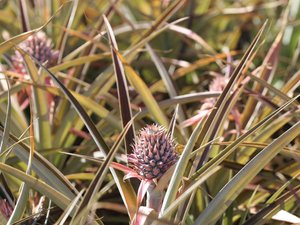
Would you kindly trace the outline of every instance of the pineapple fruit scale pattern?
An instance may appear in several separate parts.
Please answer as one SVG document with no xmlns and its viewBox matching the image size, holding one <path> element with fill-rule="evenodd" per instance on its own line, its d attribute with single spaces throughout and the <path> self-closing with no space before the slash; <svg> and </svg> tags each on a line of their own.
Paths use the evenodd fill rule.
<svg viewBox="0 0 300 225">
<path fill-rule="evenodd" d="M 133 153 L 128 156 L 128 161 L 130 166 L 142 177 L 146 180 L 158 179 L 177 161 L 178 157 L 177 153 L 175 151 L 175 142 L 165 130 L 162 126 L 154 125 L 149 125 L 142 129 L 137 137 L 133 146 Z"/>
<path fill-rule="evenodd" d="M 45 66 L 48 67 L 52 66 L 55 64 L 58 57 L 59 51 L 53 49 L 52 46 L 52 42 L 43 31 L 40 31 L 35 34 L 31 36 L 27 39 L 21 43 L 20 43 L 18 47 L 25 51 L 30 55 L 37 59 L 40 63 L 45 63 Z M 27 72 L 22 54 L 18 51 L 15 51 L 15 55 L 13 57 L 12 55 L 12 60 L 14 68 L 18 73 L 25 75 L 27 74 Z"/>
</svg>

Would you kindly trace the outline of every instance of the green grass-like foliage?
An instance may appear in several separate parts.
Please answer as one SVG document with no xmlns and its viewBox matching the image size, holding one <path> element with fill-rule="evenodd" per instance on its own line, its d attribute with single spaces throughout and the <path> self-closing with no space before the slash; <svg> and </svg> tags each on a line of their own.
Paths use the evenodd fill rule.
<svg viewBox="0 0 300 225">
<path fill-rule="evenodd" d="M 137 225 L 146 224 L 230 225 L 279 224 L 300 223 L 299 195 L 300 191 L 300 131 L 299 84 L 300 78 L 299 55 L 299 26 L 300 6 L 297 1 L 262 1 L 196 0 L 147 1 L 141 0 L 115 1 L 25 1 L 0 1 L 0 51 L 1 55 L 0 78 L 0 225 L 11 224 L 133 224 Z M 159 178 L 147 180 L 127 162 L 127 154 L 132 154 L 136 134 L 149 123 L 163 126 L 170 138 L 176 142 L 177 163 L 172 166 Z M 41 32 L 46 35 L 40 45 L 35 41 Z M 285 217 L 278 212 L 288 213 Z"/>
</svg>

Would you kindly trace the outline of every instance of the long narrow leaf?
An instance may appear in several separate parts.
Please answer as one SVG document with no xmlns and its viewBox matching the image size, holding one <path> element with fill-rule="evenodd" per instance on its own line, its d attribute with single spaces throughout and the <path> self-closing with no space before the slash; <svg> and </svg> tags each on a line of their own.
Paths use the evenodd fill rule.
<svg viewBox="0 0 300 225">
<path fill-rule="evenodd" d="M 61 216 L 59 220 L 57 221 L 55 225 L 61 225 L 65 224 L 66 221 L 68 217 L 75 208 L 75 207 L 79 201 L 82 196 L 82 195 L 85 190 L 83 188 L 78 194 L 72 201 Z"/>
<path fill-rule="evenodd" d="M 248 219 L 243 225 L 260 225 L 264 224 L 277 212 L 283 207 L 281 206 L 288 204 L 288 202 L 295 201 L 295 195 L 299 195 L 300 191 L 300 185 L 296 186 L 296 187 L 285 193 L 279 198 L 272 203 L 270 204 Z"/>
<path fill-rule="evenodd" d="M 184 149 L 182 154 L 179 159 L 176 165 L 175 170 L 170 181 L 170 183 L 165 195 L 162 206 L 160 214 L 160 218 L 164 213 L 165 211 L 175 199 L 177 192 L 178 189 L 182 180 L 183 175 L 185 171 L 185 169 L 188 163 L 190 154 L 194 148 L 197 141 L 199 135 L 202 129 L 203 125 L 202 121 L 200 121 L 197 125 L 189 139 Z"/>
<path fill-rule="evenodd" d="M 48 161 L 42 156 L 37 152 L 35 152 L 32 164 L 32 168 L 38 175 L 41 179 L 49 185 L 56 188 L 58 190 L 71 199 L 77 195 L 77 191 L 74 187 L 63 175 L 63 174 Z M 10 133 L 9 139 L 10 137 L 9 145 L 14 145 L 13 150 L 13 151 L 17 157 L 21 159 L 22 161 L 27 162 L 29 158 L 30 150 L 28 146 L 21 142 L 19 142 L 18 138 L 17 138 L 11 134 Z M 1 131 L 2 129 L 3 132 L 3 128 L 0 128 Z"/>
<path fill-rule="evenodd" d="M 283 35 L 284 31 L 282 29 L 277 36 L 268 53 L 264 60 L 263 65 L 268 65 L 263 67 L 263 69 L 260 74 L 260 78 L 263 80 L 268 81 L 273 76 L 277 66 L 279 56 L 279 52 L 281 47 L 281 42 Z M 241 119 L 242 127 L 245 127 L 253 114 L 254 111 L 257 106 L 257 100 L 254 98 L 249 98 L 246 104 L 245 105 L 243 114 Z M 262 92 L 264 88 L 261 84 L 257 83 L 255 83 L 253 89 L 256 92 L 262 93 L 260 92 Z M 284 27 L 286 22 L 284 22 L 283 25 Z M 286 17 L 285 20 L 287 19 Z"/>
<path fill-rule="evenodd" d="M 20 192 L 17 202 L 15 206 L 12 214 L 9 219 L 8 224 L 10 225 L 21 219 L 26 208 L 27 203 L 29 195 L 29 189 L 30 191 L 29 185 L 25 182 L 24 181 L 21 185 L 20 189 L 19 193 Z M 34 154 L 35 145 L 34 138 L 34 133 L 32 124 L 33 118 L 32 111 L 31 110 L 31 114 L 30 138 L 30 151 L 29 158 L 27 164 L 26 174 L 29 175 L 30 175 L 31 171 L 32 161 Z"/>
<path fill-rule="evenodd" d="M 133 122 L 133 118 L 124 128 L 118 139 L 114 144 L 112 148 L 108 154 L 105 160 L 101 165 L 98 170 L 93 180 L 89 186 L 87 191 L 83 199 L 80 204 L 80 205 L 76 214 L 79 215 L 80 212 L 85 209 L 88 205 L 92 205 L 92 203 L 97 201 L 97 199 L 95 199 L 95 196 L 99 190 L 106 176 L 105 176 L 109 169 L 109 166 L 113 159 L 123 139 L 131 126 Z M 81 224 L 85 224 L 87 217 L 86 217 L 81 220 Z"/>
<path fill-rule="evenodd" d="M 224 160 L 227 157 L 238 147 L 240 143 L 260 128 L 266 123 L 272 119 L 295 100 L 296 100 L 298 96 L 297 96 L 282 106 L 267 117 L 244 134 L 241 136 L 217 155 L 216 157 L 212 159 L 207 163 L 198 171 L 189 178 L 189 180 L 194 180 L 200 178 L 219 165 L 223 159 Z M 168 212 L 170 212 L 168 207 L 165 212 L 161 212 L 160 218 L 166 218 L 168 217 L 164 214 L 168 209 Z M 174 174 L 180 175 L 180 170 Z M 185 151 L 184 149 L 183 156 L 185 153 L 186 149 Z M 187 145 L 185 149 L 189 147 Z M 179 159 L 178 166 L 180 162 L 181 163 Z M 178 168 L 182 168 L 179 165 Z M 171 185 L 171 181 L 170 183 L 169 187 Z M 166 196 L 168 193 L 167 191 Z"/>
<path fill-rule="evenodd" d="M 219 97 L 214 109 L 212 111 L 208 117 L 203 123 L 205 123 L 200 127 L 199 123 L 190 138 L 183 152 L 183 154 L 179 160 L 176 166 L 175 172 L 172 177 L 164 199 L 160 215 L 163 215 L 164 212 L 174 200 L 176 196 L 176 191 L 179 187 L 181 182 L 182 176 L 184 172 L 183 168 L 186 168 L 188 161 L 188 155 L 193 149 L 196 144 L 200 146 L 204 144 L 203 141 L 205 137 L 209 137 L 212 134 L 213 128 L 216 124 L 217 120 L 217 115 L 219 109 L 219 115 L 222 109 L 225 105 L 225 101 L 230 97 L 230 92 L 233 87 L 233 85 L 243 67 L 244 67 L 245 63 L 253 50 L 265 26 L 265 24 L 259 32 L 256 37 L 252 44 L 248 49 L 244 56 L 239 65 L 236 69 L 230 80 L 222 93 Z M 209 148 L 206 148 L 201 157 L 200 165 L 205 162 L 208 154 Z M 209 141 L 209 139 L 206 140 Z"/>
<path fill-rule="evenodd" d="M 265 167 L 267 163 L 279 153 L 284 146 L 285 146 L 296 137 L 300 134 L 300 121 L 297 123 L 283 134 L 272 142 L 271 144 L 255 156 L 250 162 L 246 164 L 244 168 L 237 173 L 234 177 L 216 196 L 208 206 L 195 221 L 195 225 L 206 224 L 214 224 L 226 209 L 235 199 L 242 191 L 247 184 L 252 180 L 259 171 Z"/>
<path fill-rule="evenodd" d="M 6 77 L 7 87 L 7 108 L 5 121 L 4 125 L 4 129 L 3 136 L 1 140 L 0 147 L 0 153 L 1 153 L 7 148 L 9 136 L 10 131 L 11 113 L 11 99 L 10 86 L 8 81 Z M 5 162 L 5 159 L 0 158 L 1 163 L 2 162 Z"/>
<path fill-rule="evenodd" d="M 157 54 L 154 51 L 150 45 L 151 44 L 147 44 L 146 47 L 150 55 L 152 60 L 156 66 L 157 69 L 166 87 L 171 98 L 173 98 L 177 96 L 178 95 L 177 92 L 175 84 L 172 79 L 170 75 L 164 66 L 161 60 Z M 181 123 L 186 120 L 186 116 L 182 106 L 178 105 L 178 118 L 180 123 Z M 182 133 L 186 136 L 188 133 L 186 129 L 183 129 Z"/>
<path fill-rule="evenodd" d="M 165 127 L 168 127 L 169 123 L 167 118 L 161 109 L 158 105 L 151 92 L 147 86 L 134 70 L 128 63 L 124 57 L 118 52 L 116 52 L 119 58 L 125 66 L 125 68 L 126 74 L 128 79 L 131 84 L 141 96 L 145 104 L 148 108 L 151 113 L 157 121 Z"/>
<path fill-rule="evenodd" d="M 49 108 L 46 93 L 41 90 L 36 88 L 35 89 L 34 85 L 32 91 L 34 100 L 32 103 L 34 111 L 34 115 L 35 114 L 37 118 L 34 122 L 35 126 L 35 136 L 37 144 L 37 149 L 51 148 L 52 146 L 51 133 L 51 129 L 49 121 L 49 114 L 48 116 Z M 37 83 L 39 80 L 39 73 L 34 62 L 29 55 L 25 53 L 25 51 L 19 48 L 17 48 L 19 52 L 23 55 L 24 61 L 26 63 L 28 72 L 30 76 L 33 83 Z"/>
<path fill-rule="evenodd" d="M 242 72 L 245 67 L 248 60 L 252 54 L 262 34 L 265 29 L 267 23 L 264 24 L 259 31 L 253 41 L 249 47 L 231 76 L 221 95 L 219 97 L 214 107 L 216 108 L 212 110 L 209 116 L 205 122 L 203 131 L 200 135 L 197 144 L 202 146 L 202 142 L 207 139 L 209 141 L 215 137 L 212 136 L 213 132 L 217 132 L 220 128 L 217 123 L 219 117 L 223 117 L 222 112 L 224 107 L 231 95 L 231 92 L 235 83 L 241 75 Z M 201 156 L 199 163 L 197 168 L 200 168 L 206 162 L 210 149 L 211 148 L 207 147 Z"/>
<path fill-rule="evenodd" d="M 118 48 L 113 31 L 109 22 L 105 16 L 104 15 L 104 20 L 110 42 L 111 48 L 111 52 L 113 60 L 115 75 L 116 75 L 118 94 L 119 102 L 123 127 L 130 121 L 132 117 L 132 113 L 130 105 L 130 101 L 128 91 L 128 87 L 125 75 L 123 66 L 116 53 L 115 50 L 118 51 Z M 125 141 L 127 153 L 131 153 L 131 144 L 134 139 L 135 135 L 134 134 L 134 126 L 131 126 L 126 136 Z"/>
<path fill-rule="evenodd" d="M 11 49 L 19 43 L 27 39 L 28 37 L 41 30 L 49 23 L 58 12 L 60 12 L 60 10 L 68 3 L 63 3 L 57 10 L 51 18 L 42 26 L 36 29 L 31 30 L 11 38 L 8 40 L 0 44 L 0 54 L 2 54 Z"/>
<path fill-rule="evenodd" d="M 27 174 L 6 164 L 0 163 L 0 170 L 5 173 L 7 173 L 21 180 L 26 183 L 30 187 L 38 191 L 52 200 L 55 204 L 63 209 L 66 209 L 70 202 L 70 199 L 54 188 L 46 184 L 42 181 Z"/>
<path fill-rule="evenodd" d="M 22 28 L 23 33 L 24 32 L 28 32 L 26 31 L 30 30 L 30 26 L 29 21 L 27 8 L 26 1 L 24 0 L 20 0 L 19 3 L 19 8 L 21 20 Z"/>
<path fill-rule="evenodd" d="M 104 140 L 100 134 L 92 121 L 86 112 L 83 108 L 69 91 L 55 76 L 55 75 L 51 73 L 51 72 L 35 59 L 35 62 L 45 70 L 51 77 L 64 93 L 69 100 L 72 104 L 84 122 L 93 138 L 98 148 L 102 151 L 105 156 L 109 153 L 109 149 Z M 119 189 L 121 195 L 128 210 L 129 215 L 131 216 L 132 214 L 129 209 L 135 208 L 134 197 L 133 190 L 130 184 L 122 182 L 121 174 L 113 169 L 111 169 L 111 172 L 116 181 L 116 183 Z"/>
</svg>

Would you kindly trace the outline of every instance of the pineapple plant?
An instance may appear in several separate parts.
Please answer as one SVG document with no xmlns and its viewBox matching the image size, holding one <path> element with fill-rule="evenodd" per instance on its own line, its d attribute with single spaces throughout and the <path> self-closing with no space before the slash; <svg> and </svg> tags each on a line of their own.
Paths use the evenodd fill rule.
<svg viewBox="0 0 300 225">
<path fill-rule="evenodd" d="M 20 1 L 1 1 L 0 52 L 2 56 L 0 63 L 0 170 L 1 176 L 0 225 L 5 224 L 112 224 L 193 224 L 197 225 L 216 224 L 280 224 L 299 223 L 300 212 L 297 196 L 300 192 L 299 165 L 300 128 L 299 119 L 299 30 L 297 20 L 300 8 L 298 1 L 226 1 L 185 1 L 181 0 L 165 1 Z"/>
<path fill-rule="evenodd" d="M 142 129 L 137 137 L 133 146 L 133 153 L 127 156 L 128 157 L 128 161 L 131 166 L 143 179 L 149 180 L 154 179 L 158 179 L 176 162 L 178 157 L 175 151 L 175 145 L 174 141 L 162 126 L 156 125 L 149 125 Z"/>
<path fill-rule="evenodd" d="M 59 54 L 58 50 L 54 50 L 52 42 L 43 31 L 38 31 L 38 32 L 29 37 L 24 41 L 17 46 L 28 54 L 36 59 L 47 67 L 51 67 L 51 66 L 55 65 L 58 58 L 58 54 Z M 25 76 L 27 73 L 27 71 L 22 54 L 17 50 L 16 50 L 14 55 L 12 57 L 12 63 L 15 71 Z"/>
</svg>

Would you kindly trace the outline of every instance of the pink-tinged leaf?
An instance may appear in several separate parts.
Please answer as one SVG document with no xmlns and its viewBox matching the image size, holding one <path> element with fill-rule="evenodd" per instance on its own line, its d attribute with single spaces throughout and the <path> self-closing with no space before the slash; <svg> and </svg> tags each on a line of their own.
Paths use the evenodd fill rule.
<svg viewBox="0 0 300 225">
<path fill-rule="evenodd" d="M 138 209 L 140 205 L 149 187 L 152 182 L 153 181 L 143 180 L 142 180 L 139 187 L 137 195 L 137 207 Z"/>
<path fill-rule="evenodd" d="M 136 173 L 134 170 L 122 164 L 114 162 L 111 163 L 111 167 L 113 167 L 113 168 L 121 171 L 125 173 L 126 174 L 132 173 Z"/>
<path fill-rule="evenodd" d="M 211 110 L 199 110 L 197 115 L 194 116 L 188 119 L 181 123 L 180 127 L 184 128 L 190 126 L 195 125 L 203 119 L 210 111 Z"/>
<path fill-rule="evenodd" d="M 28 107 L 30 102 L 28 97 L 26 97 L 26 99 L 21 103 L 20 108 L 23 112 L 27 107 Z"/>
<path fill-rule="evenodd" d="M 128 174 L 124 176 L 123 181 L 124 181 L 131 178 L 136 178 L 140 180 L 142 180 L 142 177 L 135 172 L 129 172 Z"/>
<path fill-rule="evenodd" d="M 241 115 L 237 108 L 233 108 L 231 112 L 231 114 L 235 122 L 237 129 L 237 130 L 240 134 L 242 131 L 240 117 L 241 119 Z"/>
<path fill-rule="evenodd" d="M 140 179 L 140 176 L 132 169 L 125 165 L 119 163 L 113 162 L 111 162 L 110 167 L 111 167 L 120 171 L 124 172 L 126 174 L 131 174 L 134 176 L 131 177 L 135 177 L 139 179 Z M 60 152 L 60 153 L 77 157 L 82 158 L 86 160 L 92 161 L 98 163 L 103 163 L 104 161 L 104 159 L 97 159 L 93 157 L 88 156 L 79 154 L 64 152 Z M 135 175 L 133 174 L 137 174 Z"/>
<path fill-rule="evenodd" d="M 145 207 L 143 206 L 139 208 L 138 212 L 136 217 L 131 224 L 132 225 L 141 225 L 146 224 L 146 221 L 149 215 L 152 214 L 153 211 L 155 215 L 155 212 L 152 208 Z M 153 215 L 154 218 L 156 216 L 154 215 Z"/>
<path fill-rule="evenodd" d="M 84 131 L 78 130 L 74 128 L 71 128 L 70 131 L 73 135 L 74 133 L 74 135 L 87 140 L 91 140 L 91 135 L 88 133 Z"/>
</svg>

